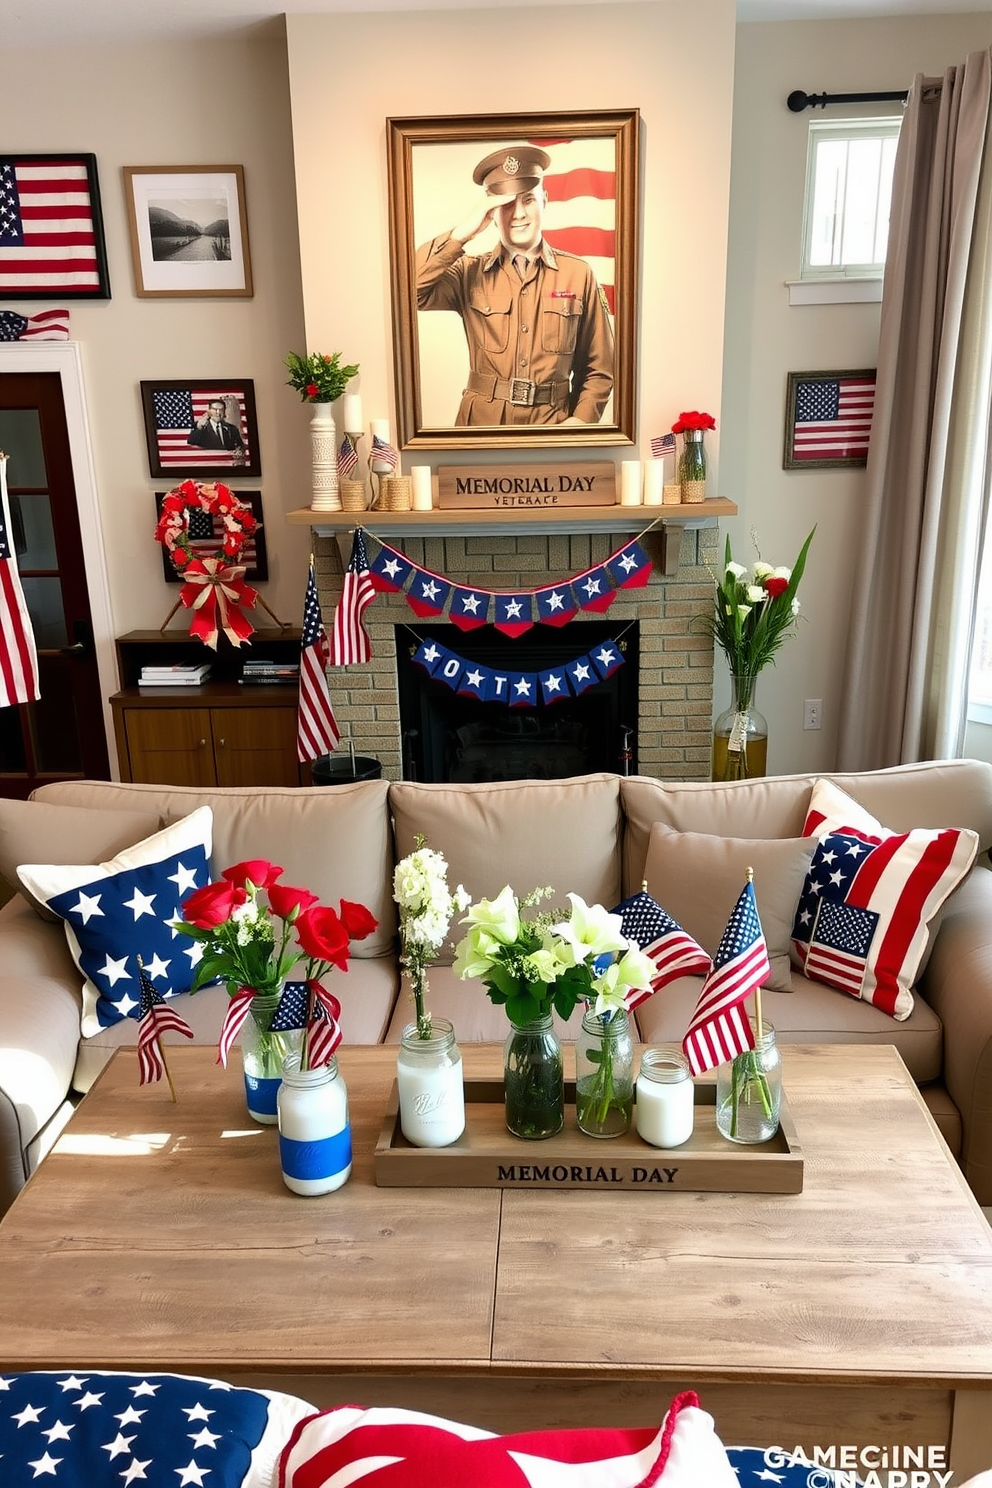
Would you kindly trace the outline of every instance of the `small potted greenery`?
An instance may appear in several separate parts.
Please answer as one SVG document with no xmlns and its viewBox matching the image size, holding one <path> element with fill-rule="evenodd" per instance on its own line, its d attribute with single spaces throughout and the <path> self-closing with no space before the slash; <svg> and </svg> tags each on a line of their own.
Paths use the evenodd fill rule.
<svg viewBox="0 0 992 1488">
<path fill-rule="evenodd" d="M 305 356 L 290 352 L 285 359 L 285 364 L 290 373 L 287 384 L 299 392 L 302 401 L 312 403 L 334 403 L 343 395 L 349 381 L 359 373 L 359 365 L 341 366 L 341 353 L 331 355 L 312 353 Z"/>
</svg>

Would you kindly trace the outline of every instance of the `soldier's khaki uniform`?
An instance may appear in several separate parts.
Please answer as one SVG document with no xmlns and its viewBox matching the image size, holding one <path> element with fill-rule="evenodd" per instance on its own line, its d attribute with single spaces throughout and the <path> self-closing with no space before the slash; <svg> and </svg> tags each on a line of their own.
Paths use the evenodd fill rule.
<svg viewBox="0 0 992 1488">
<path fill-rule="evenodd" d="M 469 349 L 470 371 L 455 422 L 457 426 L 557 424 L 572 415 L 592 425 L 599 422 L 612 391 L 614 353 L 612 328 L 601 288 L 584 259 L 552 248 L 542 240 L 538 255 L 522 280 L 503 246 L 486 255 L 470 256 L 447 234 L 419 248 L 417 255 L 417 301 L 419 310 L 452 310 L 462 317 Z"/>
</svg>

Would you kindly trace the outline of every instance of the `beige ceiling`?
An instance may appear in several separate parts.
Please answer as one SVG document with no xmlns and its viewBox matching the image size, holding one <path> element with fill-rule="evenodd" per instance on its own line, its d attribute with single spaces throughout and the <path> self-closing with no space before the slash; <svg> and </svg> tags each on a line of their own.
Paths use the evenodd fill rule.
<svg viewBox="0 0 992 1488">
<path fill-rule="evenodd" d="M 62 45 L 170 38 L 183 39 L 223 34 L 258 26 L 287 9 L 279 0 L 0 0 L 0 48 Z M 738 18 L 743 21 L 818 19 L 989 11 L 992 0 L 737 0 Z M 491 8 L 495 5 L 533 6 L 535 0 L 293 0 L 293 13 L 325 13 L 337 11 L 393 11 Z M 536 0 L 543 5 L 574 5 L 577 0 Z M 627 0 L 578 0 L 582 3 L 623 3 Z"/>
</svg>

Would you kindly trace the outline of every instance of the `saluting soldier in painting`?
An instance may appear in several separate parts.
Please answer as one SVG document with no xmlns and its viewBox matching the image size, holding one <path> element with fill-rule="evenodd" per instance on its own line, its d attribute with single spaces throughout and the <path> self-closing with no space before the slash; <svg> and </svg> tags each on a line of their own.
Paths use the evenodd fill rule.
<svg viewBox="0 0 992 1488">
<path fill-rule="evenodd" d="M 485 194 L 474 210 L 455 228 L 421 246 L 417 252 L 417 308 L 452 311 L 461 315 L 468 344 L 470 368 L 455 422 L 457 426 L 598 424 L 609 401 L 614 381 L 613 331 L 604 294 L 586 260 L 552 247 L 542 236 L 548 195 L 542 180 L 551 160 L 546 151 L 531 145 L 507 146 L 484 157 L 472 175 Z M 472 255 L 465 249 L 492 221 L 501 241 L 491 252 Z"/>
</svg>

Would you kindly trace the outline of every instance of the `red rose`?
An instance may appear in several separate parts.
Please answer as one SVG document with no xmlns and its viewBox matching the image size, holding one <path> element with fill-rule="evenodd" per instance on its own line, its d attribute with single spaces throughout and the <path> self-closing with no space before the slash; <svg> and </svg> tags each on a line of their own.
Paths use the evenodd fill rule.
<svg viewBox="0 0 992 1488">
<path fill-rule="evenodd" d="M 189 895 L 182 906 L 182 916 L 189 923 L 203 930 L 212 930 L 228 920 L 235 909 L 246 902 L 247 896 L 245 889 L 224 879 L 207 885 Z"/>
<path fill-rule="evenodd" d="M 312 398 L 317 395 L 319 391 L 318 386 L 314 383 L 309 383 L 306 387 L 306 392 L 307 396 Z"/>
<path fill-rule="evenodd" d="M 763 580 L 763 586 L 770 597 L 775 598 L 782 594 L 787 590 L 789 581 L 783 577 L 779 576 L 769 576 Z"/>
<path fill-rule="evenodd" d="M 378 921 L 363 904 L 342 900 L 340 902 L 340 916 L 350 940 L 364 940 L 378 927 Z"/>
<path fill-rule="evenodd" d="M 269 904 L 274 913 L 283 919 L 288 919 L 294 914 L 303 912 L 318 902 L 317 897 L 305 888 L 298 888 L 276 883 L 268 887 L 268 898 Z"/>
<path fill-rule="evenodd" d="M 275 866 L 267 860 L 246 860 L 224 870 L 222 877 L 229 882 L 243 888 L 249 879 L 257 888 L 269 888 L 283 873 L 283 868 Z"/>
<path fill-rule="evenodd" d="M 348 970 L 349 948 L 347 931 L 337 913 L 329 907 L 316 905 L 304 911 L 296 922 L 296 932 L 299 943 L 306 955 L 315 960 L 331 962 L 344 971 Z"/>
</svg>

